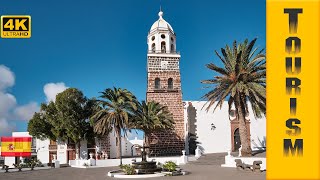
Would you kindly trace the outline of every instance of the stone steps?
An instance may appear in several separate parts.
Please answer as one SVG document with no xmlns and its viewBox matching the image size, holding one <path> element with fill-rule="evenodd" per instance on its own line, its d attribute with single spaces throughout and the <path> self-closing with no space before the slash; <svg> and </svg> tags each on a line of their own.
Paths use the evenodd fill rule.
<svg viewBox="0 0 320 180">
<path fill-rule="evenodd" d="M 224 157 L 228 154 L 224 153 L 216 153 L 214 154 L 205 154 L 203 155 L 195 161 L 191 161 L 187 164 L 198 165 L 219 165 L 219 166 L 224 163 Z"/>
</svg>

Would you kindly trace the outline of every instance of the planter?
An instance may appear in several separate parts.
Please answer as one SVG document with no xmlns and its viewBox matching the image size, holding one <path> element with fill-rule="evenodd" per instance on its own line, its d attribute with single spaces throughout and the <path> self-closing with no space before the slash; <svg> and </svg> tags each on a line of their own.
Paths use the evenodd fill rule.
<svg viewBox="0 0 320 180">
<path fill-rule="evenodd" d="M 161 172 L 165 174 L 168 176 L 177 176 L 182 175 L 184 174 L 180 171 L 174 171 L 172 172 L 166 171 Z"/>
</svg>

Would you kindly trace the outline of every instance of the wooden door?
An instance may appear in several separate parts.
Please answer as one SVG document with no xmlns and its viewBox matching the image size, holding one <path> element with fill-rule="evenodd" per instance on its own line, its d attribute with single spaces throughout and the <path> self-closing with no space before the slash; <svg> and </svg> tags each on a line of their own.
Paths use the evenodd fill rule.
<svg viewBox="0 0 320 180">
<path fill-rule="evenodd" d="M 54 159 L 53 155 L 56 155 L 57 158 L 57 152 L 55 151 L 50 151 L 49 154 L 49 164 L 51 164 L 53 159 Z"/>
<path fill-rule="evenodd" d="M 234 133 L 234 151 L 238 151 L 241 145 L 240 136 L 239 132 L 239 128 L 237 128 Z"/>
<path fill-rule="evenodd" d="M 93 159 L 96 159 L 95 154 L 96 156 L 95 149 L 90 148 L 90 150 L 88 147 L 88 159 L 90 159 L 90 153 L 93 153 L 94 154 Z"/>
<path fill-rule="evenodd" d="M 67 153 L 68 160 L 67 158 L 68 162 L 70 160 L 75 160 L 76 158 L 76 154 L 75 150 L 68 150 Z"/>
</svg>

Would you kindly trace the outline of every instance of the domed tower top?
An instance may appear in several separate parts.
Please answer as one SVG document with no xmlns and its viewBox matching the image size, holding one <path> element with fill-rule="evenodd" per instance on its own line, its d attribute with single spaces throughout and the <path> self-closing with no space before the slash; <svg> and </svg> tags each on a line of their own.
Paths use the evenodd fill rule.
<svg viewBox="0 0 320 180">
<path fill-rule="evenodd" d="M 156 30 L 167 30 L 171 31 L 174 35 L 174 32 L 170 24 L 163 19 L 163 12 L 160 10 L 159 14 L 158 12 L 159 19 L 151 26 L 149 34 L 150 33 L 151 33 Z"/>
<path fill-rule="evenodd" d="M 159 19 L 153 23 L 148 34 L 148 53 L 152 54 L 155 53 L 168 53 L 175 54 L 176 52 L 176 44 L 175 39 L 176 41 L 176 36 L 171 25 L 166 21 L 162 18 L 164 13 L 160 10 L 159 14 L 158 12 Z"/>
</svg>

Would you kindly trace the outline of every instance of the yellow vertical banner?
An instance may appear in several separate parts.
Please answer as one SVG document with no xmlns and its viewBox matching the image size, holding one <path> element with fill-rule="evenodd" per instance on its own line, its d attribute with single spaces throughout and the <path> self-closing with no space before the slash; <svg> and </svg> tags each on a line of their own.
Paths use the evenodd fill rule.
<svg viewBox="0 0 320 180">
<path fill-rule="evenodd" d="M 267 180 L 304 180 L 311 179 L 315 180 L 320 179 L 320 82 L 320 31 L 319 27 L 320 21 L 320 0 L 267 0 L 267 97 Z"/>
</svg>

